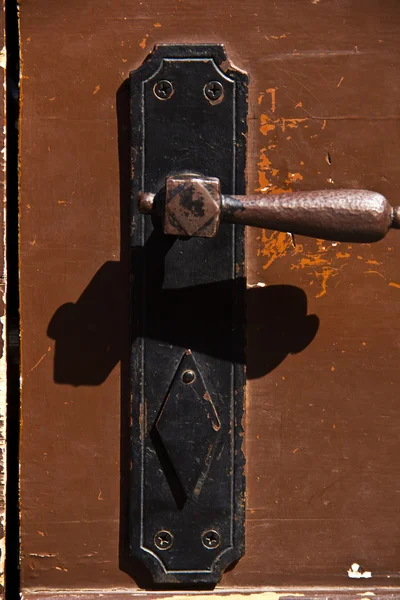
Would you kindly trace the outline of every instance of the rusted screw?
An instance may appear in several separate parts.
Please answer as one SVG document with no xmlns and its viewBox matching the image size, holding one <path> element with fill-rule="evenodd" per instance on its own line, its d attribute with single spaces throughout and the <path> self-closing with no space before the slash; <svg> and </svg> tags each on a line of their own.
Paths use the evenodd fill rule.
<svg viewBox="0 0 400 600">
<path fill-rule="evenodd" d="M 209 549 L 213 549 L 217 548 L 220 544 L 220 536 L 215 530 L 211 530 L 206 532 L 202 535 L 202 542 L 205 547 Z"/>
<path fill-rule="evenodd" d="M 217 81 L 211 81 L 205 85 L 204 90 L 205 96 L 211 101 L 215 101 L 222 97 L 223 91 L 223 87 L 221 83 Z"/>
<path fill-rule="evenodd" d="M 157 548 L 161 550 L 167 550 L 172 547 L 173 541 L 173 537 L 171 533 L 165 530 L 160 530 L 154 537 L 154 542 Z"/>
<path fill-rule="evenodd" d="M 162 100 L 166 100 L 170 98 L 172 95 L 174 90 L 173 86 L 171 82 L 167 80 L 160 80 L 160 81 L 156 83 L 153 89 L 156 96 L 157 97 Z"/>
<path fill-rule="evenodd" d="M 143 192 L 140 192 L 138 196 L 138 208 L 140 213 L 143 214 L 151 214 L 154 204 L 154 200 L 155 194 Z"/>
<path fill-rule="evenodd" d="M 195 373 L 192 370 L 188 370 L 184 372 L 182 376 L 182 379 L 184 383 L 189 384 L 193 383 L 196 377 Z"/>
</svg>

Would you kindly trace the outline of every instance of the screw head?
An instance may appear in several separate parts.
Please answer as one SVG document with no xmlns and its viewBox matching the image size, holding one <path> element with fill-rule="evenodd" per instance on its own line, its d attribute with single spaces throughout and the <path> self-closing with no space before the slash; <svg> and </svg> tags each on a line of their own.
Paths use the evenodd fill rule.
<svg viewBox="0 0 400 600">
<path fill-rule="evenodd" d="M 220 544 L 220 535 L 214 530 L 210 530 L 203 533 L 202 538 L 202 542 L 204 546 L 208 549 L 213 549 L 217 548 Z"/>
<path fill-rule="evenodd" d="M 196 377 L 195 373 L 191 370 L 186 370 L 182 375 L 182 379 L 184 383 L 189 384 L 193 383 Z"/>
<path fill-rule="evenodd" d="M 207 98 L 212 102 L 214 102 L 218 100 L 222 97 L 223 93 L 223 87 L 221 83 L 217 81 L 212 81 L 208 83 L 207 83 L 204 88 L 204 93 Z"/>
<path fill-rule="evenodd" d="M 154 537 L 154 542 L 156 546 L 159 550 L 167 550 L 172 547 L 173 542 L 173 538 L 172 534 L 168 531 L 164 530 L 160 530 Z"/>
<path fill-rule="evenodd" d="M 174 91 L 174 90 L 173 86 L 171 82 L 167 80 L 160 80 L 160 81 L 156 83 L 153 89 L 155 96 L 161 100 L 165 100 L 169 99 L 172 95 Z"/>
</svg>

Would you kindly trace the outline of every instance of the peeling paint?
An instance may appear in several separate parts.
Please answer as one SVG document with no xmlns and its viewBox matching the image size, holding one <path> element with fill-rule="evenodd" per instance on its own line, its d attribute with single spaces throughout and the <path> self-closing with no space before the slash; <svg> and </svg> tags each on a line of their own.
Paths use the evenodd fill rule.
<svg viewBox="0 0 400 600">
<path fill-rule="evenodd" d="M 261 121 L 260 130 L 263 135 L 267 135 L 270 131 L 274 131 L 279 126 L 284 133 L 288 128 L 293 129 L 297 128 L 299 124 L 307 121 L 307 118 L 286 118 L 282 117 L 275 119 L 270 118 L 267 114 L 261 114 Z"/>
<path fill-rule="evenodd" d="M 349 578 L 353 578 L 357 579 L 364 578 L 371 578 L 373 574 L 369 571 L 364 570 L 358 563 L 353 563 L 350 568 L 347 572 Z"/>
</svg>

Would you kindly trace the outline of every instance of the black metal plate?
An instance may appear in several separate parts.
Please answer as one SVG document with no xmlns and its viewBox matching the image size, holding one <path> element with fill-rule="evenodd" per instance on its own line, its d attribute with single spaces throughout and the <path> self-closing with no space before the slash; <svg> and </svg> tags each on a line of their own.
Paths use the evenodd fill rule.
<svg viewBox="0 0 400 600">
<path fill-rule="evenodd" d="M 243 431 L 244 371 L 244 233 L 240 226 L 222 225 L 216 237 L 182 239 L 164 235 L 161 224 L 156 219 L 138 214 L 136 207 L 137 193 L 141 190 L 156 193 L 162 188 L 167 175 L 188 171 L 220 178 L 223 193 L 245 194 L 245 144 L 247 105 L 247 75 L 231 67 L 222 45 L 158 45 L 139 69 L 131 74 L 132 164 L 132 326 L 133 332 L 131 373 L 132 405 L 132 479 L 130 504 L 131 554 L 145 563 L 156 582 L 188 585 L 217 583 L 224 569 L 244 553 L 244 458 L 242 448 Z M 224 89 L 223 101 L 212 105 L 202 90 L 209 81 L 219 81 Z M 175 91 L 168 101 L 157 99 L 153 87 L 160 79 L 172 82 Z M 196 376 L 194 384 L 184 384 L 181 374 L 191 368 Z M 204 533 L 212 529 L 220 538 L 204 544 Z"/>
</svg>

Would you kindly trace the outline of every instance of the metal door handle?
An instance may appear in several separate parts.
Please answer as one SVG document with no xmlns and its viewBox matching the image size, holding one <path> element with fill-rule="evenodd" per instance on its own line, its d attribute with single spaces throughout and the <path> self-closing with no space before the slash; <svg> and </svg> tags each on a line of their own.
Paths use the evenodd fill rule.
<svg viewBox="0 0 400 600">
<path fill-rule="evenodd" d="M 376 192 L 356 189 L 352 190 L 343 189 L 287 193 L 275 195 L 221 195 L 219 179 L 191 174 L 182 175 L 167 177 L 165 188 L 158 194 L 140 193 L 138 203 L 139 211 L 145 214 L 155 214 L 161 216 L 164 222 L 164 233 L 181 236 L 215 237 L 220 222 L 234 223 L 283 231 L 289 231 L 296 234 L 336 241 L 370 243 L 382 239 L 391 228 L 400 229 L 400 207 L 392 207 L 384 196 Z"/>
</svg>

